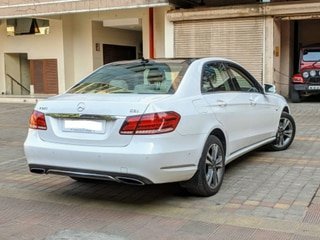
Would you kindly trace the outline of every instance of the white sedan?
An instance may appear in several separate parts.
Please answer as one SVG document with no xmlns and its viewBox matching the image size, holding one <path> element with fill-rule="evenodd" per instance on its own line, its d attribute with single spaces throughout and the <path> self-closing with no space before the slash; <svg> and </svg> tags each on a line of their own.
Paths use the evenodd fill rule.
<svg viewBox="0 0 320 240">
<path fill-rule="evenodd" d="M 220 58 L 190 59 L 138 60 L 112 63 L 101 67 L 72 87 L 65 93 L 37 104 L 30 118 L 30 127 L 24 148 L 30 171 L 34 173 L 67 175 L 77 180 L 99 179 L 139 185 L 156 183 L 179 182 L 191 193 L 202 196 L 210 196 L 217 193 L 222 183 L 226 164 L 248 152 L 265 145 L 272 150 L 286 150 L 291 144 L 295 135 L 295 123 L 285 99 L 275 93 L 274 85 L 261 86 L 244 68 L 232 61 Z"/>
</svg>

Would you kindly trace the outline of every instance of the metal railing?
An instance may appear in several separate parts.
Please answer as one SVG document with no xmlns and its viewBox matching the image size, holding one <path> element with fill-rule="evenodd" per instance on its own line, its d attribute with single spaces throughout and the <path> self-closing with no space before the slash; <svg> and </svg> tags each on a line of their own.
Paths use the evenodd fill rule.
<svg viewBox="0 0 320 240">
<path fill-rule="evenodd" d="M 6 74 L 6 76 L 8 76 L 10 78 L 11 82 L 11 92 L 13 95 L 13 83 L 15 83 L 30 94 L 30 89 L 29 89 L 26 87 L 22 85 L 22 84 L 9 74 Z"/>
</svg>

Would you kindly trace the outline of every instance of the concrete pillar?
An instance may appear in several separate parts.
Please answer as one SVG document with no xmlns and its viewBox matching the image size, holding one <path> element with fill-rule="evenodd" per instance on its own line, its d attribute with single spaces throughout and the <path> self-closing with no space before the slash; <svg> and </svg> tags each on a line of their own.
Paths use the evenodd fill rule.
<svg viewBox="0 0 320 240">
<path fill-rule="evenodd" d="M 63 38 L 63 49 L 64 59 L 65 79 L 65 88 L 67 89 L 73 85 L 75 81 L 74 62 L 74 54 L 73 33 L 73 23 L 74 25 L 73 19 L 73 15 L 63 15 L 62 18 Z"/>
<path fill-rule="evenodd" d="M 92 28 L 92 21 L 89 14 L 77 14 L 73 16 L 73 39 L 74 73 L 74 78 L 75 82 L 77 82 L 89 74 L 93 69 L 93 51 Z"/>
<path fill-rule="evenodd" d="M 165 58 L 163 57 L 172 58 L 173 56 L 174 42 L 173 35 L 174 31 L 173 22 L 170 22 L 167 17 L 167 11 L 170 10 L 170 7 L 164 7 L 162 8 L 155 8 L 154 21 L 155 19 L 155 57 L 158 58 Z"/>
<path fill-rule="evenodd" d="M 266 16 L 264 22 L 265 20 L 264 37 L 264 43 L 263 64 L 263 83 L 269 83 L 274 84 L 273 76 L 274 68 L 274 51 L 273 53 L 274 47 L 274 35 L 273 37 L 274 31 L 274 21 L 272 17 Z"/>
<path fill-rule="evenodd" d="M 6 80 L 5 72 L 5 68 L 4 49 L 4 45 L 1 41 L 0 46 L 0 94 L 5 94 L 6 91 L 5 86 L 5 78 Z M 3 39 L 7 37 L 6 34 L 6 24 L 4 24 L 4 20 L 0 20 L 2 21 L 0 25 L 0 39 Z"/>
<path fill-rule="evenodd" d="M 289 21 L 282 21 L 281 24 L 281 52 L 280 73 L 281 71 L 280 80 L 280 86 L 279 93 L 284 96 L 287 97 L 289 96 L 289 86 L 290 78 L 292 74 L 293 66 L 293 53 L 292 48 L 293 50 L 292 31 L 292 23 Z"/>
<path fill-rule="evenodd" d="M 281 59 L 281 21 L 279 20 L 274 20 L 273 27 L 273 84 L 275 84 L 277 89 L 277 92 L 280 93 L 281 87 L 281 81 L 280 83 L 281 75 L 280 61 Z"/>
<path fill-rule="evenodd" d="M 165 26 L 165 31 L 164 36 L 165 34 L 164 43 L 165 53 L 165 57 L 169 58 L 173 58 L 174 56 L 174 26 L 173 22 L 169 21 L 167 15 L 166 15 L 164 20 Z"/>
</svg>

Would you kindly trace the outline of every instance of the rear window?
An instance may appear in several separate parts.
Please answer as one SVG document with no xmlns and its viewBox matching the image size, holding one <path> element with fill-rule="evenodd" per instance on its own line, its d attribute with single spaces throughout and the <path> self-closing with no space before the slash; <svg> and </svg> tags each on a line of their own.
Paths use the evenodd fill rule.
<svg viewBox="0 0 320 240">
<path fill-rule="evenodd" d="M 184 60 L 171 60 L 173 61 L 162 62 L 144 61 L 138 62 L 116 63 L 108 64 L 100 68 L 83 80 L 71 88 L 67 93 L 80 94 L 90 93 L 91 94 L 115 94 L 119 93 L 138 94 L 173 94 L 177 89 L 183 76 L 190 64 Z"/>
<path fill-rule="evenodd" d="M 320 61 L 320 49 L 311 49 L 307 50 L 304 50 L 303 53 L 303 61 L 309 62 L 313 62 Z"/>
</svg>

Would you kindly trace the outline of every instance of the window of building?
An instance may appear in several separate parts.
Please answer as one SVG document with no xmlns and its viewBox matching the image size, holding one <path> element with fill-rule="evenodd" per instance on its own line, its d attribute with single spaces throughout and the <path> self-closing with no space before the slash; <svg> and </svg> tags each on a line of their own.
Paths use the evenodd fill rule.
<svg viewBox="0 0 320 240">
<path fill-rule="evenodd" d="M 32 18 L 16 18 L 12 19 L 7 19 L 7 35 L 9 36 L 24 35 L 33 34 L 38 35 L 49 34 L 49 20 Z"/>
</svg>

